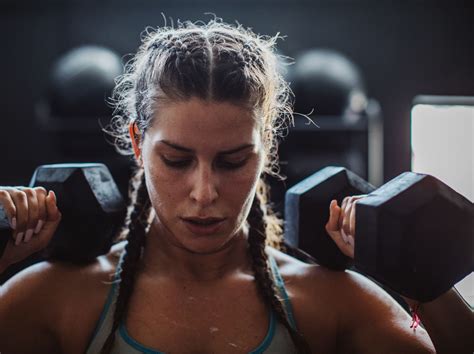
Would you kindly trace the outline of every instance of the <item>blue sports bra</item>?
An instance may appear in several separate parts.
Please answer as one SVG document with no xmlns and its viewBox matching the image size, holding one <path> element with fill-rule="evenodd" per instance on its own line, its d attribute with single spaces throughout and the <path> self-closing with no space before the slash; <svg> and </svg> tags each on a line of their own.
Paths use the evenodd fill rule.
<svg viewBox="0 0 474 354">
<path fill-rule="evenodd" d="M 115 304 L 118 294 L 119 273 L 123 258 L 124 252 L 123 252 L 116 271 L 114 281 L 109 292 L 106 302 L 89 344 L 86 354 L 98 354 L 100 351 L 112 327 Z M 270 311 L 269 316 L 269 324 L 267 334 L 263 340 L 250 354 L 272 353 L 277 354 L 283 354 L 296 353 L 296 349 L 290 336 L 287 330 L 281 323 L 277 321 L 274 311 Z M 124 322 L 122 322 L 116 332 L 114 347 L 111 354 L 138 354 L 142 353 L 153 354 L 165 354 L 157 349 L 147 347 L 137 341 L 129 335 Z M 268 256 L 274 281 L 283 303 L 287 318 L 291 326 L 296 329 L 296 326 L 290 301 L 284 285 L 284 283 L 275 260 L 272 256 Z"/>
</svg>

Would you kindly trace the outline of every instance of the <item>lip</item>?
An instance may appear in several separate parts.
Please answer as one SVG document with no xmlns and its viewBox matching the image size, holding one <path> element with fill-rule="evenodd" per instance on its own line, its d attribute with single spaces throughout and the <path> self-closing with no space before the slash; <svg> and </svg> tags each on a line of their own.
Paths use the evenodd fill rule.
<svg viewBox="0 0 474 354">
<path fill-rule="evenodd" d="M 197 217 L 186 217 L 181 219 L 184 224 L 191 233 L 198 235 L 202 235 L 204 236 L 214 234 L 219 231 L 222 225 L 226 218 L 207 217 L 203 218 Z M 196 222 L 211 222 L 211 224 L 205 225 L 196 224 Z"/>
</svg>

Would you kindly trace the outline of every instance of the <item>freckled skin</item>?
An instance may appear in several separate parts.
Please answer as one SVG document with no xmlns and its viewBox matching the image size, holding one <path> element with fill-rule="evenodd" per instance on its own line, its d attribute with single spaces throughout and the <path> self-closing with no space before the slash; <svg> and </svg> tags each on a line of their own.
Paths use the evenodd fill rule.
<svg viewBox="0 0 474 354">
<path fill-rule="evenodd" d="M 153 222 L 153 229 L 162 237 L 176 246 L 198 253 L 208 253 L 222 248 L 241 230 L 251 205 L 255 193 L 256 183 L 263 167 L 263 154 L 258 125 L 250 111 L 230 103 L 208 103 L 195 98 L 188 101 L 162 106 L 154 118 L 152 126 L 146 131 L 141 146 L 141 161 L 145 170 L 147 185 L 151 201 L 157 216 Z M 197 237 L 188 230 L 180 217 L 217 217 L 227 219 L 215 235 Z M 233 170 L 224 169 L 219 164 L 219 153 L 249 143 L 254 146 L 227 156 L 226 160 L 233 162 L 248 158 L 247 162 L 240 168 Z M 175 168 L 167 166 L 162 157 L 169 160 L 192 159 L 191 163 L 185 168 Z M 183 152 L 162 143 L 163 140 L 191 149 L 193 153 Z"/>
</svg>

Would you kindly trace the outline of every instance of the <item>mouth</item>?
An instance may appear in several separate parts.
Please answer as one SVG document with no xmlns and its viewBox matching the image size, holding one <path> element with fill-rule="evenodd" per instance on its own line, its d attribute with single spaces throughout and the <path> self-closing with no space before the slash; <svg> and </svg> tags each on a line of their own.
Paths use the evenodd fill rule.
<svg viewBox="0 0 474 354">
<path fill-rule="evenodd" d="M 204 218 L 192 217 L 185 217 L 181 218 L 188 230 L 195 234 L 202 235 L 208 235 L 216 233 L 219 229 L 225 220 L 225 218 L 209 217 Z"/>
</svg>

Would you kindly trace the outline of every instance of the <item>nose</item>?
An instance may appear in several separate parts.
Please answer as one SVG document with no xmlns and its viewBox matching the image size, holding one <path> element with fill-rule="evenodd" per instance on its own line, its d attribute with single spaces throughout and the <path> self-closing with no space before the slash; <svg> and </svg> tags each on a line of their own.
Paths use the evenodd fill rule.
<svg viewBox="0 0 474 354">
<path fill-rule="evenodd" d="M 192 182 L 192 186 L 190 196 L 191 199 L 199 204 L 203 207 L 210 205 L 218 198 L 218 193 L 217 188 L 218 180 L 217 176 L 213 173 L 212 168 L 201 165 L 196 170 Z"/>
</svg>

